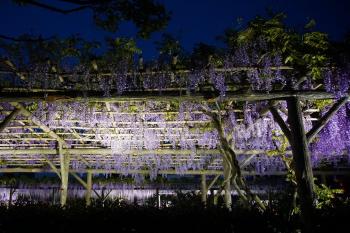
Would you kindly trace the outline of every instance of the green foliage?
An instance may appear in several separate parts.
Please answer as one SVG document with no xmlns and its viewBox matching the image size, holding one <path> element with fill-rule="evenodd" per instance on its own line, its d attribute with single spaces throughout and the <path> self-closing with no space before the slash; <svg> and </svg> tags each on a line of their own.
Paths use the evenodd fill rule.
<svg viewBox="0 0 350 233">
<path fill-rule="evenodd" d="M 337 194 L 342 194 L 344 191 L 341 189 L 332 189 L 323 184 L 319 185 L 315 185 L 315 192 L 317 200 L 316 207 L 316 208 L 321 209 L 327 207 L 331 207 L 333 206 L 333 202 L 336 197 Z"/>
<path fill-rule="evenodd" d="M 287 150 L 288 145 L 288 141 L 286 137 L 284 136 L 283 132 L 275 130 L 274 129 L 272 138 L 274 141 L 278 141 L 280 144 L 278 148 L 277 145 L 275 150 L 269 150 L 267 153 L 268 156 L 280 156 L 281 154 L 285 154 Z"/>
<path fill-rule="evenodd" d="M 16 68 L 24 68 L 33 65 L 40 65 L 48 67 L 52 73 L 60 72 L 60 68 L 68 64 L 71 65 L 85 65 L 94 71 L 106 69 L 111 65 L 115 65 L 122 64 L 125 68 L 133 65 L 135 55 L 141 54 L 141 50 L 137 46 L 135 40 L 130 38 L 121 38 L 107 39 L 108 46 L 106 52 L 98 54 L 96 49 L 100 48 L 100 43 L 87 41 L 77 36 L 72 36 L 65 39 L 53 38 L 46 40 L 31 40 L 34 38 L 28 35 L 24 35 L 20 37 L 27 42 L 13 42 L 7 43 L 3 41 L 0 41 L 0 47 L 3 51 L 3 56 L 8 58 L 9 61 L 13 61 L 13 66 Z"/>
<path fill-rule="evenodd" d="M 135 42 L 133 39 L 117 38 L 114 41 L 113 46 L 116 50 L 124 54 L 140 54 L 141 52 L 142 51 L 138 48 L 137 47 Z"/>
<path fill-rule="evenodd" d="M 157 50 L 162 54 L 174 55 L 175 56 L 179 54 L 183 53 L 183 49 L 181 45 L 179 40 L 175 38 L 170 34 L 166 33 L 163 33 L 162 36 L 161 40 L 155 43 L 156 45 Z"/>
<path fill-rule="evenodd" d="M 132 113 L 136 113 L 140 111 L 138 110 L 140 110 L 138 106 L 134 105 L 131 105 L 130 107 L 129 105 L 128 112 Z"/>
<path fill-rule="evenodd" d="M 29 105 L 28 105 L 24 108 L 27 108 L 25 109 L 31 112 L 35 111 L 38 107 L 38 103 L 34 103 L 36 102 L 32 103 Z"/>
<path fill-rule="evenodd" d="M 286 154 L 289 143 L 286 136 L 284 135 L 282 131 L 279 131 L 275 130 L 274 129 L 272 138 L 277 149 L 268 151 L 267 154 L 269 156 L 276 156 L 281 158 L 285 165 L 287 170 L 286 181 L 290 182 L 291 184 L 296 185 L 296 181 L 295 172 L 292 167 L 293 159 L 292 157 L 288 157 Z"/>
<path fill-rule="evenodd" d="M 325 65 L 328 60 L 326 53 L 328 49 L 328 39 L 326 34 L 325 33 L 317 32 L 311 32 L 309 33 L 305 33 L 303 36 L 303 44 L 305 48 L 306 49 L 307 49 L 306 53 L 303 55 L 301 60 L 307 67 L 311 75 L 314 79 L 321 78 L 322 74 L 321 69 L 321 67 Z"/>
<path fill-rule="evenodd" d="M 198 43 L 194 48 L 191 55 L 191 66 L 195 67 L 196 68 L 203 68 L 208 66 L 217 67 L 222 67 L 223 65 L 224 60 L 222 56 L 222 51 L 215 47 L 204 43 Z"/>
<path fill-rule="evenodd" d="M 315 100 L 314 102 L 314 106 L 315 104 L 316 108 L 320 109 L 321 112 L 324 108 L 325 108 L 329 106 L 333 103 L 333 100 L 329 99 L 324 99 L 326 100 Z"/>
<path fill-rule="evenodd" d="M 186 57 L 184 49 L 181 45 L 179 39 L 176 38 L 170 34 L 166 33 L 165 32 L 162 36 L 161 40 L 155 43 L 156 47 L 159 52 L 159 61 L 164 67 L 164 65 L 171 66 L 171 68 L 175 69 L 179 69 L 184 68 L 184 63 L 187 57 Z"/>
<path fill-rule="evenodd" d="M 17 179 L 13 177 L 9 177 L 11 178 L 1 178 L 0 181 L 0 185 L 3 186 L 12 187 L 17 185 Z"/>
<path fill-rule="evenodd" d="M 109 39 L 107 40 L 109 47 L 108 46 L 108 50 L 102 57 L 101 55 L 100 62 L 106 63 L 103 65 L 113 64 L 117 64 L 118 62 L 125 61 L 129 64 L 133 62 L 134 55 L 141 54 L 141 50 L 137 47 L 135 40 L 131 38 L 121 38 L 120 37 L 113 39 Z"/>
<path fill-rule="evenodd" d="M 218 36 L 217 39 L 221 41 L 225 44 L 226 44 L 230 51 L 231 52 L 232 52 L 237 48 L 238 42 L 238 38 L 239 30 L 237 29 L 229 28 L 225 30 L 223 35 Z"/>
<path fill-rule="evenodd" d="M 229 47 L 233 47 L 249 43 L 253 43 L 262 40 L 267 42 L 267 46 L 266 50 L 256 51 L 261 57 L 267 54 L 272 55 L 278 54 L 282 56 L 285 65 L 295 67 L 299 76 L 309 75 L 315 79 L 321 78 L 322 71 L 321 68 L 326 65 L 329 60 L 328 52 L 329 48 L 329 44 L 327 34 L 311 30 L 315 25 L 315 20 L 310 20 L 305 26 L 305 30 L 303 33 L 299 33 L 292 29 L 286 26 L 284 22 L 286 15 L 279 13 L 267 18 L 261 17 L 257 17 L 253 20 L 249 22 L 247 27 L 239 32 L 231 31 L 227 33 L 225 41 Z"/>
<path fill-rule="evenodd" d="M 240 27 L 226 30 L 221 39 L 227 44 L 228 51 L 203 43 L 197 43 L 190 55 L 186 54 L 178 39 L 166 32 L 156 46 L 160 53 L 157 64 L 162 69 L 184 69 L 193 68 L 198 69 L 212 67 L 223 67 L 226 56 L 230 53 L 234 52 L 237 47 L 247 44 L 257 44 L 262 41 L 267 46 L 253 46 L 249 52 L 257 53 L 259 63 L 267 56 L 281 55 L 284 64 L 293 68 L 291 76 L 300 77 L 308 76 L 317 79 L 322 78 L 322 68 L 329 63 L 329 43 L 326 34 L 314 31 L 315 21 L 311 20 L 306 24 L 303 32 L 297 32 L 284 23 L 286 16 L 280 13 L 267 17 L 257 17 L 249 22 L 245 28 Z M 3 56 L 14 62 L 15 68 L 22 69 L 33 64 L 40 64 L 46 66 L 54 73 L 59 73 L 62 66 L 68 64 L 88 66 L 94 72 L 106 70 L 112 66 L 129 70 L 135 65 L 135 58 L 143 52 L 137 47 L 135 39 L 118 37 L 107 39 L 107 49 L 102 53 L 97 49 L 102 45 L 96 41 L 89 42 L 77 36 L 72 36 L 65 39 L 53 38 L 45 39 L 25 34 L 19 37 L 19 41 L 10 43 L 0 40 L 0 48 L 3 52 Z M 122 1 L 106 0 L 105 4 L 93 3 L 91 9 L 95 12 L 94 17 L 101 26 L 109 30 L 117 30 L 116 25 L 122 20 L 137 21 L 140 28 L 139 33 L 145 36 L 154 28 L 161 28 L 161 21 L 168 17 L 163 7 L 150 0 L 128 0 Z M 21 0 L 21 4 L 29 4 L 29 1 Z M 158 18 L 151 18 L 156 15 L 162 15 Z M 143 69 L 143 64 L 138 67 Z M 143 63 L 142 58 L 139 63 Z"/>
<path fill-rule="evenodd" d="M 18 68 L 23 68 L 32 65 L 44 65 L 49 67 L 52 72 L 58 72 L 58 68 L 66 64 L 68 60 L 75 59 L 76 63 L 83 64 L 87 63 L 90 59 L 94 57 L 94 49 L 99 47 L 98 42 L 88 42 L 77 36 L 71 36 L 64 39 L 60 39 L 56 37 L 45 39 L 26 34 L 22 34 L 18 39 L 20 41 L 10 42 L 0 41 L 0 49 L 2 49 L 2 55 L 14 63 L 14 66 Z"/>
<path fill-rule="evenodd" d="M 29 0 L 11 0 L 16 4 L 22 6 L 26 5 L 28 1 Z"/>
<path fill-rule="evenodd" d="M 312 19 L 303 27 L 306 29 L 311 29 L 315 27 L 316 25 L 316 21 L 313 19 Z"/>
<path fill-rule="evenodd" d="M 177 190 L 175 196 L 169 196 L 168 199 L 170 201 L 171 205 L 171 207 L 180 208 L 202 208 L 204 207 L 202 203 L 201 198 L 199 194 L 193 191 L 191 192 L 184 192 Z"/>
</svg>

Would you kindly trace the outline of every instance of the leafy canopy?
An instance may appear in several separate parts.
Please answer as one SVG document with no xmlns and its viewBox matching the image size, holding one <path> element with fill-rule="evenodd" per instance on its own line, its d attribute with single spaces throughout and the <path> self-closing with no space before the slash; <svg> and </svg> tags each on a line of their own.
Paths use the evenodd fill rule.
<svg viewBox="0 0 350 233">
<path fill-rule="evenodd" d="M 102 29 L 113 32 L 117 31 L 120 23 L 124 21 L 132 21 L 138 29 L 138 36 L 144 38 L 148 38 L 152 32 L 160 30 L 166 27 L 170 18 L 170 13 L 166 10 L 164 6 L 152 0 L 60 0 L 59 3 L 73 5 L 73 8 L 62 8 L 58 6 L 63 4 L 45 3 L 48 1 L 30 0 L 12 0 L 20 6 L 26 6 L 30 5 L 54 12 L 64 14 L 72 14 L 72 13 L 84 10 L 91 10 L 93 13 L 93 19 L 95 24 Z"/>
</svg>

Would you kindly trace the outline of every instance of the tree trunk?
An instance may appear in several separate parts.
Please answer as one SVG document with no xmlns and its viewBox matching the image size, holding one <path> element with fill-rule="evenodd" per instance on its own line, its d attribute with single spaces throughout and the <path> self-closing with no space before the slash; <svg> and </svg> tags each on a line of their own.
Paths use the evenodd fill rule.
<svg viewBox="0 0 350 233">
<path fill-rule="evenodd" d="M 11 207 L 12 206 L 13 196 L 16 191 L 16 190 L 17 189 L 12 186 L 10 186 L 9 197 L 8 203 L 8 207 Z"/>
<path fill-rule="evenodd" d="M 313 207 L 314 201 L 314 187 L 312 167 L 311 165 L 307 140 L 304 128 L 302 110 L 301 111 L 300 100 L 296 97 L 292 97 L 287 100 L 288 114 L 288 121 L 290 126 L 291 138 L 291 145 L 293 156 L 296 179 L 298 187 L 297 188 L 301 206 L 302 216 L 305 224 L 309 225 L 311 224 Z"/>
<path fill-rule="evenodd" d="M 231 209 L 232 202 L 231 191 L 231 170 L 229 165 L 226 159 L 223 160 L 224 176 L 224 196 L 225 206 L 229 209 Z"/>
</svg>

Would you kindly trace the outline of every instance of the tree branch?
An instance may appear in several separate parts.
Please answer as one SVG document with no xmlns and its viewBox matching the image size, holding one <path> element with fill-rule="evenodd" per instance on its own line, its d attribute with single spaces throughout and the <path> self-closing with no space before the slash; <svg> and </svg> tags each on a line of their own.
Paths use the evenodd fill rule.
<svg viewBox="0 0 350 233">
<path fill-rule="evenodd" d="M 348 96 L 340 99 L 331 107 L 323 117 L 319 119 L 319 120 L 313 127 L 306 135 L 307 139 L 307 142 L 310 143 L 314 138 L 316 136 L 318 132 L 320 132 L 323 128 L 329 121 L 336 112 L 348 101 L 349 97 Z"/>
<path fill-rule="evenodd" d="M 296 83 L 294 84 L 293 88 L 296 89 L 298 88 L 300 84 L 301 84 L 308 79 L 307 78 L 306 76 L 302 76 L 302 77 L 298 79 Z"/>
<path fill-rule="evenodd" d="M 89 5 L 101 3 L 103 1 L 97 0 L 60 0 L 63 2 L 72 3 L 70 4 L 85 5 Z"/>
<path fill-rule="evenodd" d="M 48 10 L 55 12 L 57 12 L 63 14 L 67 14 L 83 10 L 92 7 L 89 5 L 85 5 L 78 7 L 70 9 L 67 10 L 63 9 L 50 5 L 46 4 L 33 0 L 28 0 L 24 3 L 28 4 L 32 4 L 31 5 L 35 6 Z"/>
<path fill-rule="evenodd" d="M 16 42 L 39 42 L 51 40 L 54 38 L 53 36 L 48 38 L 41 38 L 40 36 L 37 38 L 23 38 L 13 37 L 5 35 L 0 34 L 0 38 L 2 39 L 9 40 Z"/>
<path fill-rule="evenodd" d="M 204 110 L 204 113 L 208 115 L 212 118 L 213 125 L 217 129 L 219 137 L 220 145 L 221 149 L 223 153 L 223 159 L 226 159 L 231 173 L 230 180 L 234 186 L 238 193 L 240 197 L 244 199 L 248 203 L 254 200 L 260 209 L 260 210 L 265 211 L 266 209 L 265 205 L 262 202 L 255 194 L 251 192 L 249 188 L 246 184 L 243 177 L 240 165 L 237 159 L 236 153 L 229 143 L 225 135 L 224 130 L 220 116 L 220 107 L 216 102 L 216 106 L 218 109 L 219 114 L 212 112 Z M 229 181 L 224 180 L 224 183 Z M 242 191 L 244 190 L 246 194 Z"/>
</svg>

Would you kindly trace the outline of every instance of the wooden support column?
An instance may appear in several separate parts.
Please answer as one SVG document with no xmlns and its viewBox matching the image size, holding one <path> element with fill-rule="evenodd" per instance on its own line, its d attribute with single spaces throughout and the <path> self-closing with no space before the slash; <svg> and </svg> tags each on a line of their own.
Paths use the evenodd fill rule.
<svg viewBox="0 0 350 233">
<path fill-rule="evenodd" d="M 58 148 L 60 160 L 61 181 L 61 187 L 60 200 L 61 206 L 65 206 L 66 204 L 68 192 L 68 187 L 69 169 L 69 155 L 68 153 L 64 153 L 62 149 L 62 143 L 58 142 Z"/>
<path fill-rule="evenodd" d="M 303 117 L 301 108 L 300 103 L 300 99 L 297 97 L 292 97 L 287 99 L 288 115 L 288 122 L 290 126 L 291 140 L 290 142 L 292 150 L 295 169 L 296 178 L 298 185 L 298 193 L 300 200 L 301 208 L 303 217 L 306 224 L 311 219 L 314 201 L 314 185 L 312 168 L 309 154 L 308 143 L 304 127 L 303 121 Z"/>
<path fill-rule="evenodd" d="M 206 181 L 206 176 L 207 175 L 203 174 L 201 176 L 201 200 L 204 205 L 208 204 L 207 203 L 207 193 L 208 191 Z"/>
<path fill-rule="evenodd" d="M 87 181 L 86 185 L 87 183 L 85 198 L 86 202 L 86 206 L 90 206 L 91 204 L 92 187 L 92 174 L 91 172 L 87 172 Z"/>
<path fill-rule="evenodd" d="M 229 209 L 231 209 L 232 202 L 231 193 L 231 170 L 228 161 L 224 159 L 223 161 L 224 179 L 224 196 L 225 206 Z"/>
</svg>

